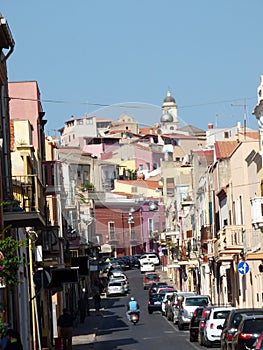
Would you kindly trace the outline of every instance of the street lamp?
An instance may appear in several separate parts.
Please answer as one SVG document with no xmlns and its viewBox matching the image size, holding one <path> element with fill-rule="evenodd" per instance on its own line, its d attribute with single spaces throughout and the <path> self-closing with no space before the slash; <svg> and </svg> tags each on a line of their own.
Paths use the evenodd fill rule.
<svg viewBox="0 0 263 350">
<path fill-rule="evenodd" d="M 155 230 L 155 226 L 156 224 L 160 225 L 161 220 L 160 219 L 160 214 L 157 200 L 149 200 L 144 202 L 144 204 L 140 207 L 141 217 L 142 226 L 142 230 L 143 250 L 147 252 L 153 249 L 153 246 L 150 246 L 150 242 L 152 241 L 153 237 L 153 233 Z M 146 229 L 147 227 L 147 236 L 145 236 Z M 155 214 L 158 213 L 157 215 Z"/>
</svg>

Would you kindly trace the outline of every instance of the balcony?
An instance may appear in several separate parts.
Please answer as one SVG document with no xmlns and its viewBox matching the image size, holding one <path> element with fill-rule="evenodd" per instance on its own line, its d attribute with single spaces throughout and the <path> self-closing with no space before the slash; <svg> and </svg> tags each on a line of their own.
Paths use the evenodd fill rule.
<svg viewBox="0 0 263 350">
<path fill-rule="evenodd" d="M 61 252 L 60 251 L 59 227 L 57 226 L 46 226 L 39 231 L 38 237 L 35 243 L 36 246 L 41 246 L 42 248 L 42 260 L 44 263 L 47 262 L 51 262 L 53 263 L 58 260 L 57 258 L 59 257 Z"/>
<path fill-rule="evenodd" d="M 45 211 L 44 213 L 45 204 L 44 187 L 37 176 L 38 175 L 26 175 L 22 176 L 13 176 L 12 180 L 14 199 L 13 201 L 4 205 L 4 221 L 5 225 L 10 225 L 13 227 L 41 227 L 45 225 Z"/>
<path fill-rule="evenodd" d="M 251 205 L 251 214 L 252 224 L 255 229 L 259 229 L 263 230 L 263 197 L 255 197 L 250 199 Z"/>
<path fill-rule="evenodd" d="M 225 226 L 222 230 L 218 231 L 217 235 L 217 239 L 214 244 L 214 256 L 217 261 L 232 260 L 234 254 L 239 254 L 243 251 L 244 247 L 243 238 L 243 226 L 239 225 L 232 225 L 230 226 Z"/>
</svg>

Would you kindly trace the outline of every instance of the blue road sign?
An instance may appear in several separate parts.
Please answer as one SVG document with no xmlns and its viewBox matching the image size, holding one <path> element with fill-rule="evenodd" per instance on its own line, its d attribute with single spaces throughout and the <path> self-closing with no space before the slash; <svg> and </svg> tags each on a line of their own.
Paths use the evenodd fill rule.
<svg viewBox="0 0 263 350">
<path fill-rule="evenodd" d="M 239 273 L 243 275 L 247 273 L 249 270 L 249 264 L 247 262 L 243 261 L 238 264 L 238 269 Z"/>
</svg>

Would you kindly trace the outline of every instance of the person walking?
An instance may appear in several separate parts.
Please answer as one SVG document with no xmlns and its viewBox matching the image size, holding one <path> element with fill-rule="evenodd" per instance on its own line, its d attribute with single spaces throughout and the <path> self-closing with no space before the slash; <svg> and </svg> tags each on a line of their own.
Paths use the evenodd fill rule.
<svg viewBox="0 0 263 350">
<path fill-rule="evenodd" d="M 85 288 L 82 289 L 82 294 L 80 298 L 78 303 L 79 309 L 80 319 L 80 323 L 84 323 L 86 315 L 86 313 L 87 313 L 89 317 L 89 307 L 88 296 L 85 290 Z"/>
<path fill-rule="evenodd" d="M 64 308 L 63 310 L 63 314 L 58 318 L 57 323 L 58 327 L 60 327 L 60 335 L 62 339 L 63 345 L 63 350 L 72 350 L 72 344 L 73 330 L 73 326 L 74 320 L 70 313 L 68 309 Z"/>
<path fill-rule="evenodd" d="M 23 350 L 22 342 L 21 341 L 20 335 L 17 330 L 12 329 L 8 329 L 6 333 L 8 339 L 7 342 L 6 347 L 3 349 L 10 350 Z"/>
<path fill-rule="evenodd" d="M 101 315 L 100 311 L 101 307 L 101 297 L 99 292 L 98 289 L 93 297 L 94 303 L 94 304 L 96 312 L 96 315 Z"/>
</svg>

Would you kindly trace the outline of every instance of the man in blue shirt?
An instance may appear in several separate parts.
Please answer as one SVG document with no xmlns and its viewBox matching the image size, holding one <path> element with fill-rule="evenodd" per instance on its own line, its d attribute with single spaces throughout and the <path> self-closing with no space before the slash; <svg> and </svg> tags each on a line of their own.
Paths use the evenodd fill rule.
<svg viewBox="0 0 263 350">
<path fill-rule="evenodd" d="M 130 322 L 130 314 L 135 311 L 137 314 L 138 312 L 138 318 L 139 320 L 140 312 L 140 307 L 136 300 L 135 302 L 134 296 L 133 298 L 132 296 L 127 306 L 127 311 L 126 313 L 127 317 L 127 318 Z"/>
</svg>

